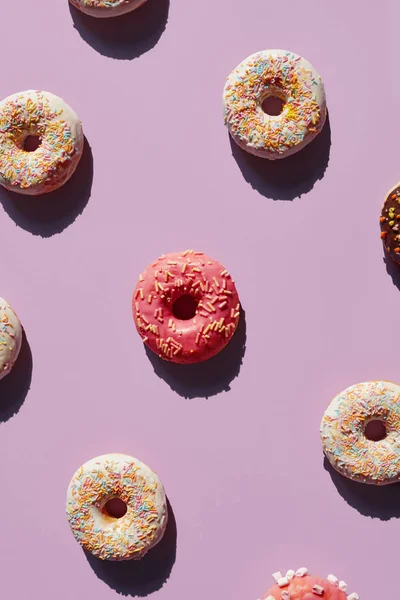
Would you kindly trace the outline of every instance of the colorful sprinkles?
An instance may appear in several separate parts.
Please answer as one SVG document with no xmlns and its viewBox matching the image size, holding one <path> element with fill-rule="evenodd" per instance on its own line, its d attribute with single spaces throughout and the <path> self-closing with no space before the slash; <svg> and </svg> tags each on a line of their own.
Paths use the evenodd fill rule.
<svg viewBox="0 0 400 600">
<path fill-rule="evenodd" d="M 122 14 L 135 9 L 142 5 L 147 0 L 70 0 L 71 4 L 84 12 L 91 14 L 91 11 L 108 12 L 112 13 L 113 9 L 116 14 Z"/>
<path fill-rule="evenodd" d="M 73 4 L 81 5 L 84 7 L 106 9 L 112 8 L 121 4 L 127 0 L 74 0 Z"/>
<path fill-rule="evenodd" d="M 78 542 L 88 551 L 104 560 L 116 560 L 139 559 L 162 538 L 167 522 L 167 507 L 164 489 L 157 475 L 145 465 L 133 457 L 117 454 L 110 454 L 95 458 L 84 464 L 74 475 L 68 488 L 66 509 L 69 522 L 73 533 Z M 119 520 L 103 513 L 106 502 L 116 496 L 126 503 L 128 512 Z"/>
<path fill-rule="evenodd" d="M 321 424 L 321 437 L 324 451 L 332 466 L 344 476 L 361 482 L 379 485 L 391 484 L 400 480 L 400 387 L 393 383 L 382 381 L 371 381 L 353 385 L 334 398 L 324 415 Z M 365 429 L 368 423 L 375 420 L 383 422 L 385 427 L 386 433 L 385 437 L 379 441 L 372 441 L 365 436 Z"/>
<path fill-rule="evenodd" d="M 400 263 L 400 182 L 388 193 L 383 206 L 380 219 L 381 237 L 386 251 L 396 263 Z"/>
<path fill-rule="evenodd" d="M 2 298 L 0 298 L 0 379 L 6 376 L 11 370 L 18 357 L 22 340 L 22 328 L 18 318 L 7 302 Z"/>
<path fill-rule="evenodd" d="M 139 333 L 146 344 L 163 359 L 175 362 L 186 363 L 199 362 L 217 354 L 231 339 L 237 327 L 240 315 L 240 303 L 234 282 L 226 269 L 202 253 L 190 250 L 162 256 L 141 274 L 133 296 L 133 315 Z M 175 302 L 183 296 L 189 297 L 194 307 L 194 316 L 185 320 L 176 317 L 174 313 Z"/>
<path fill-rule="evenodd" d="M 236 142 L 249 152 L 270 158 L 278 158 L 298 150 L 311 140 L 323 127 L 326 117 L 325 93 L 321 78 L 306 61 L 297 55 L 286 51 L 268 50 L 252 55 L 236 68 L 227 80 L 223 95 L 225 123 Z M 280 115 L 271 117 L 263 112 L 262 103 L 269 96 L 278 96 L 285 102 Z"/>
<path fill-rule="evenodd" d="M 39 91 L 29 91 L 11 96 L 0 103 L 0 183 L 9 189 L 16 191 L 27 191 L 38 188 L 42 191 L 50 191 L 63 183 L 71 172 L 73 158 L 75 164 L 80 158 L 83 142 L 75 139 L 68 123 L 61 118 L 63 108 L 56 108 L 50 98 L 55 98 L 58 106 L 62 106 L 63 102 L 52 95 Z M 40 145 L 34 152 L 25 152 L 24 145 L 26 137 L 33 135 L 40 139 Z"/>
<path fill-rule="evenodd" d="M 322 598 L 327 595 L 331 600 L 359 600 L 359 595 L 354 592 L 347 596 L 346 594 L 347 584 L 343 581 L 339 582 L 338 578 L 333 575 L 328 575 L 326 580 L 314 577 L 310 575 L 307 568 L 303 567 L 296 571 L 288 570 L 285 576 L 280 572 L 276 572 L 272 576 L 275 581 L 275 585 L 270 589 L 264 597 L 264 600 L 304 600 L 307 596 L 307 600 Z"/>
</svg>

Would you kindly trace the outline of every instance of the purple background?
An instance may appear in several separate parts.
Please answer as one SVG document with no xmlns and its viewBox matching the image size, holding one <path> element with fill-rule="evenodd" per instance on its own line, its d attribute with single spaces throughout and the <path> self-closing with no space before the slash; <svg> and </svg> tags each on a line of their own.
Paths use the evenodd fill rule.
<svg viewBox="0 0 400 600">
<path fill-rule="evenodd" d="M 31 387 L 18 413 L 6 421 L 21 403 L 30 379 L 30 352 L 27 344 L 13 374 L 0 387 L 4 423 L 0 425 L 1 596 L 19 600 L 36 596 L 44 600 L 92 597 L 101 600 L 116 598 L 116 591 L 142 594 L 168 580 L 154 595 L 163 600 L 205 599 L 256 600 L 270 585 L 272 571 L 307 566 L 317 575 L 337 574 L 366 600 L 391 595 L 398 566 L 400 499 L 396 488 L 381 490 L 350 485 L 324 469 L 318 429 L 325 408 L 335 394 L 355 382 L 378 378 L 400 381 L 398 339 L 400 293 L 386 270 L 379 234 L 379 211 L 385 194 L 400 178 L 398 155 L 400 135 L 397 25 L 400 8 L 395 0 L 366 5 L 364 0 L 282 2 L 223 0 L 171 0 L 166 28 L 167 0 L 153 0 L 121 24 L 92 22 L 70 11 L 67 0 L 2 2 L 2 70 L 0 97 L 32 87 L 59 94 L 78 112 L 93 154 L 93 181 L 90 194 L 91 159 L 88 147 L 77 177 L 52 199 L 22 199 L 0 192 L 1 294 L 14 306 L 24 325 L 33 361 Z M 234 276 L 246 315 L 246 349 L 239 375 L 230 382 L 230 390 L 207 396 L 207 371 L 202 389 L 192 391 L 182 383 L 178 392 L 155 373 L 132 323 L 131 294 L 141 269 L 160 254 L 188 247 L 204 251 L 224 264 Z M 135 455 L 155 469 L 164 482 L 177 523 L 176 562 L 173 526 L 155 559 L 149 556 L 133 584 L 126 572 L 91 565 L 70 532 L 64 510 L 66 489 L 73 472 L 87 459 L 111 451 Z M 330 116 L 331 148 L 328 129 L 301 156 L 273 166 L 248 159 L 231 146 L 221 115 L 221 95 L 226 76 L 246 56 L 263 48 L 288 48 L 310 60 L 324 78 Z M 224 359 L 232 373 L 238 366 L 233 351 L 227 349 Z M 150 573 L 160 583 L 146 584 Z"/>
</svg>

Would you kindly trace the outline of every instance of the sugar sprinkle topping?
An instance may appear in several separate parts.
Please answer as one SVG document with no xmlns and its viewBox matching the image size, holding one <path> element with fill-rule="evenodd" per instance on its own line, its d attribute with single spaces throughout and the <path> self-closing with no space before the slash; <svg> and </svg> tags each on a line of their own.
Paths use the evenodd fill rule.
<svg viewBox="0 0 400 600">
<path fill-rule="evenodd" d="M 161 257 L 145 269 L 133 295 L 133 310 L 136 326 L 142 338 L 146 338 L 147 345 L 161 357 L 174 362 L 194 362 L 204 354 L 214 355 L 226 345 L 236 330 L 240 315 L 240 305 L 235 285 L 228 271 L 215 261 L 210 260 L 201 253 L 189 250 L 179 253 L 174 253 Z M 193 318 L 182 320 L 174 316 L 173 305 L 182 296 L 191 297 L 195 306 Z"/>
<path fill-rule="evenodd" d="M 66 511 L 72 531 L 77 541 L 93 554 L 102 559 L 111 560 L 121 560 L 141 557 L 157 542 L 165 529 L 167 517 L 166 501 L 162 485 L 155 473 L 138 460 L 131 457 L 116 455 L 108 455 L 90 461 L 81 467 L 72 478 L 68 491 Z M 121 519 L 114 519 L 103 514 L 102 510 L 107 500 L 116 496 L 127 504 L 127 512 Z"/>
<path fill-rule="evenodd" d="M 286 577 L 283 577 L 281 572 L 275 572 L 272 576 L 276 584 L 282 587 L 290 586 L 293 579 L 297 577 L 302 578 L 309 574 L 308 568 L 302 567 L 296 571 L 290 570 L 287 571 Z M 347 585 L 344 581 L 340 581 L 336 576 L 329 574 L 327 580 L 330 584 L 334 585 L 344 592 L 347 590 Z M 314 584 L 312 588 L 312 593 L 320 597 L 324 596 L 325 591 L 323 586 L 316 584 Z M 282 590 L 280 600 L 290 600 L 291 595 L 290 590 Z M 360 600 L 359 595 L 354 592 L 347 596 L 347 600 Z M 276 600 L 273 595 L 268 595 L 264 600 Z M 285 586 L 281 586 L 280 583 L 284 579 L 289 581 Z"/>
<path fill-rule="evenodd" d="M 370 482 L 376 484 L 383 484 L 397 481 L 400 477 L 400 446 L 398 442 L 400 431 L 400 387 L 393 383 L 382 381 L 371 381 L 354 385 L 345 390 L 335 397 L 326 410 L 321 423 L 321 437 L 325 454 L 335 469 L 345 476 L 364 482 Z M 371 420 L 379 420 L 383 422 L 386 430 L 386 437 L 380 441 L 370 441 L 365 434 L 365 426 Z"/>
<path fill-rule="evenodd" d="M 61 118 L 62 109 L 53 110 L 44 92 L 35 92 L 37 100 L 33 101 L 31 96 L 22 93 L 2 103 L 0 114 L 0 176 L 7 186 L 24 189 L 31 188 L 46 182 L 50 186 L 58 175 L 60 170 L 68 168 L 68 164 L 76 152 L 75 143 L 71 130 L 66 121 Z M 26 152 L 23 147 L 27 135 L 34 135 L 40 138 L 42 144 L 33 152 Z"/>
<path fill-rule="evenodd" d="M 314 134 L 323 126 L 325 119 L 325 112 L 321 113 L 321 109 L 315 94 L 316 86 L 322 85 L 320 80 L 316 82 L 312 71 L 303 67 L 301 63 L 301 57 L 289 52 L 275 55 L 267 50 L 253 55 L 244 63 L 237 68 L 227 82 L 224 92 L 224 119 L 232 135 L 246 146 L 255 150 L 267 150 L 283 155 L 287 150 L 302 143 L 306 135 Z M 285 96 L 285 102 L 280 117 L 267 118 L 261 107 L 262 102 L 267 95 Z"/>
</svg>

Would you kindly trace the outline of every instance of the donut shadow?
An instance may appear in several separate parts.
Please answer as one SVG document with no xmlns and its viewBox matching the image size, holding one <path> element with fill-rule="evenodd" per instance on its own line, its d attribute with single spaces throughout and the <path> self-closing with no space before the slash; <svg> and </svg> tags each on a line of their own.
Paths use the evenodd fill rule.
<svg viewBox="0 0 400 600">
<path fill-rule="evenodd" d="M 324 467 L 331 477 L 332 481 L 340 495 L 351 507 L 356 509 L 362 515 L 379 519 L 383 521 L 387 521 L 391 519 L 400 517 L 400 483 L 395 483 L 384 486 L 380 486 L 362 483 L 354 481 L 343 476 L 335 470 L 326 457 L 324 455 Z"/>
<path fill-rule="evenodd" d="M 24 402 L 29 391 L 31 384 L 33 365 L 32 353 L 24 330 L 23 335 L 21 349 L 16 362 L 11 372 L 0 381 L 0 423 L 4 423 L 18 413 Z"/>
<path fill-rule="evenodd" d="M 384 250 L 384 256 L 383 260 L 385 264 L 386 270 L 388 274 L 391 278 L 394 285 L 400 290 L 400 265 L 393 260 L 386 250 Z"/>
<path fill-rule="evenodd" d="M 286 158 L 271 161 L 267 159 L 255 156 L 245 151 L 239 147 L 229 134 L 232 154 L 246 182 L 264 197 L 276 200 L 291 201 L 310 191 L 318 180 L 323 178 L 329 162 L 331 142 L 331 132 L 328 114 L 322 130 L 313 141 L 298 152 Z"/>
<path fill-rule="evenodd" d="M 168 505 L 168 522 L 166 530 L 160 542 L 145 555 L 142 559 L 117 562 L 102 560 L 85 551 L 86 558 L 97 577 L 118 593 L 127 596 L 136 596 L 143 597 L 155 592 L 162 588 L 169 578 L 171 572 L 176 559 L 177 533 L 176 521 L 169 500 Z"/>
<path fill-rule="evenodd" d="M 201 398 L 208 398 L 224 391 L 229 391 L 231 383 L 239 374 L 246 348 L 246 325 L 245 312 L 242 308 L 237 330 L 225 348 L 214 357 L 206 361 L 195 364 L 178 364 L 165 361 L 145 346 L 146 353 L 154 369 L 155 373 L 169 385 L 171 389 L 186 399 Z"/>
<path fill-rule="evenodd" d="M 158 42 L 166 28 L 168 20 L 170 0 L 148 0 L 142 6 L 124 15 L 108 18 L 100 18 L 92 17 L 83 13 L 70 4 L 69 5 L 71 15 L 74 26 L 83 40 L 99 53 L 110 58 L 126 60 L 131 60 L 138 57 L 152 49 Z"/>
<path fill-rule="evenodd" d="M 0 186 L 0 202 L 7 213 L 18 226 L 34 235 L 38 235 L 44 238 L 50 237 L 61 232 L 75 221 L 78 216 L 82 213 L 90 198 L 93 178 L 93 158 L 90 146 L 85 137 L 83 153 L 75 172 L 69 180 L 59 189 L 49 193 L 37 196 L 28 196 L 9 191 Z"/>
</svg>

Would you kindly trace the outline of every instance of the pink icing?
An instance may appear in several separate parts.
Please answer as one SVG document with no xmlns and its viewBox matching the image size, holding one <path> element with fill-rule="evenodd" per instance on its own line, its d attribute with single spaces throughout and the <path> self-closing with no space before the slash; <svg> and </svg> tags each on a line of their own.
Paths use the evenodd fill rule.
<svg viewBox="0 0 400 600">
<path fill-rule="evenodd" d="M 289 581 L 289 585 L 282 588 L 277 585 L 275 585 L 265 594 L 264 599 L 271 595 L 276 600 L 280 600 L 285 597 L 282 592 L 287 591 L 290 595 L 290 600 L 347 600 L 347 594 L 336 586 L 325 579 L 308 575 L 301 577 L 295 577 Z M 323 594 L 320 595 L 312 591 L 315 585 L 320 586 L 323 590 Z"/>
<path fill-rule="evenodd" d="M 233 280 L 228 272 L 221 264 L 201 253 L 190 250 L 182 253 L 174 253 L 163 256 L 147 267 L 140 277 L 133 296 L 133 313 L 136 326 L 143 340 L 149 348 L 163 359 L 179 363 L 194 363 L 207 360 L 222 350 L 232 337 L 238 324 L 240 313 L 239 299 Z M 184 319 L 193 306 L 195 313 L 193 317 Z M 182 296 L 188 297 L 182 300 Z"/>
</svg>

